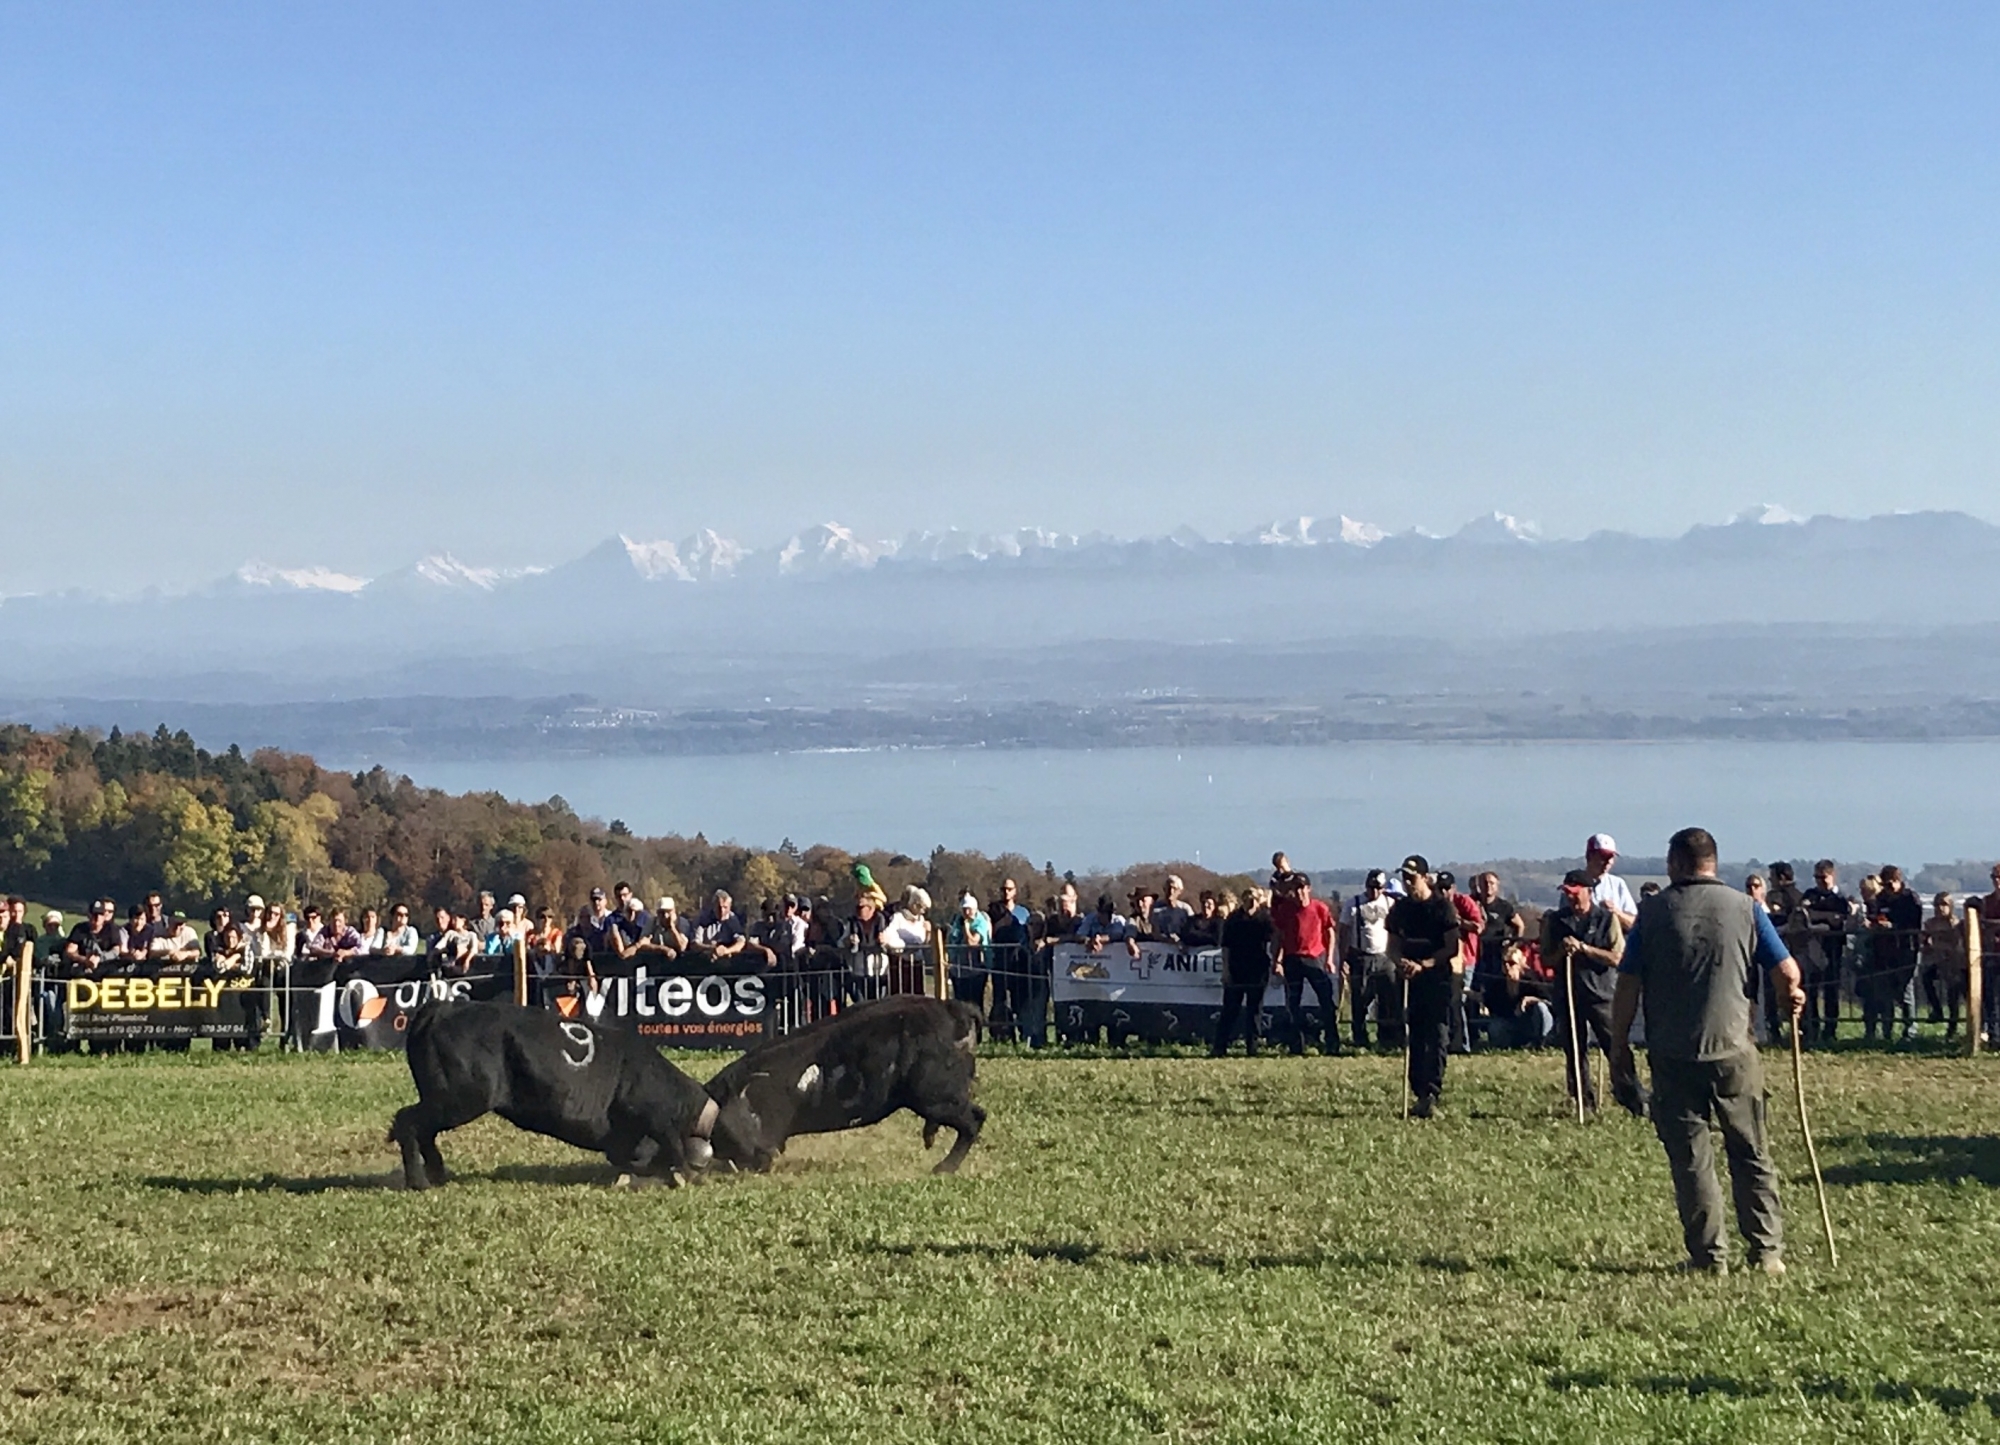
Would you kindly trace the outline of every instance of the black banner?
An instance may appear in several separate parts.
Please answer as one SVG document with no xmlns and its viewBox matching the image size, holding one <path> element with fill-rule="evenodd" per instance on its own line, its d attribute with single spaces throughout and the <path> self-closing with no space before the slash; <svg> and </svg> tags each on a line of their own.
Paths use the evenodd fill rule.
<svg viewBox="0 0 2000 1445">
<path fill-rule="evenodd" d="M 65 1033 L 71 1040 L 136 1041 L 186 1040 L 198 1037 L 229 1040 L 246 1038 L 249 1023 L 244 1004 L 251 987 L 247 979 L 217 977 L 201 963 L 177 964 L 162 964 L 155 973 L 67 979 L 62 985 L 65 996 Z"/>
<path fill-rule="evenodd" d="M 339 963 L 307 959 L 291 966 L 289 1033 L 294 1045 L 302 1050 L 369 1049 L 402 1050 L 410 1016 L 427 1000 L 487 999 L 512 996 L 514 979 L 511 958 L 503 971 L 476 972 L 461 976 L 433 976 L 433 965 L 426 956 L 368 956 Z"/>
<path fill-rule="evenodd" d="M 736 958 L 713 960 L 656 958 L 635 966 L 632 960 L 604 962 L 595 982 L 552 980 L 552 1005 L 565 1017 L 581 1017 L 599 1025 L 629 1027 L 659 1046 L 690 1048 L 745 1048 L 764 1037 L 771 1017 L 772 975 L 759 962 Z"/>
</svg>

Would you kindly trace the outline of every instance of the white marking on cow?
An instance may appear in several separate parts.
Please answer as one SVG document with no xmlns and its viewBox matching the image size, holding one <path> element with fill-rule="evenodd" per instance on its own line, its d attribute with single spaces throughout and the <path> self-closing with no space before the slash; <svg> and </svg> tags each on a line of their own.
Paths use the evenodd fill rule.
<svg viewBox="0 0 2000 1445">
<path fill-rule="evenodd" d="M 581 1057 L 575 1056 L 566 1049 L 563 1054 L 564 1061 L 572 1067 L 580 1069 L 587 1067 L 593 1061 L 595 1049 L 595 1035 L 589 1027 L 580 1023 L 565 1020 L 559 1022 L 558 1027 L 568 1040 L 581 1049 Z"/>
<path fill-rule="evenodd" d="M 712 1098 L 705 1101 L 703 1108 L 696 1122 L 693 1132 L 694 1136 L 704 1140 L 711 1138 L 713 1128 L 719 1116 L 719 1104 Z"/>
<path fill-rule="evenodd" d="M 797 1081 L 796 1089 L 802 1095 L 807 1094 L 818 1081 L 822 1073 L 816 1062 L 808 1065 Z"/>
</svg>

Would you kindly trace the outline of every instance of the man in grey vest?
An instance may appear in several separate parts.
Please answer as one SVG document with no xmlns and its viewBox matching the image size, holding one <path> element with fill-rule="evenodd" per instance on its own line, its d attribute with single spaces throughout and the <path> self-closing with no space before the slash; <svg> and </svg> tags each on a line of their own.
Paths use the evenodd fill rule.
<svg viewBox="0 0 2000 1445">
<path fill-rule="evenodd" d="M 1725 1274 L 1722 1202 L 1714 1167 L 1711 1118 L 1722 1135 L 1729 1164 L 1738 1228 L 1748 1244 L 1750 1268 L 1774 1275 L 1784 1273 L 1782 1223 L 1775 1171 L 1765 1145 L 1765 1090 L 1751 1023 L 1757 970 L 1764 972 L 1795 1020 L 1805 1005 L 1800 972 L 1765 913 L 1717 877 L 1717 846 L 1708 831 L 1692 827 L 1674 834 L 1668 845 L 1669 888 L 1642 903 L 1626 944 L 1613 1003 L 1612 1060 L 1615 1081 L 1637 1081 L 1628 1035 L 1643 1002 L 1653 1090 L 1652 1115 L 1670 1164 L 1688 1257 L 1685 1269 Z"/>
</svg>

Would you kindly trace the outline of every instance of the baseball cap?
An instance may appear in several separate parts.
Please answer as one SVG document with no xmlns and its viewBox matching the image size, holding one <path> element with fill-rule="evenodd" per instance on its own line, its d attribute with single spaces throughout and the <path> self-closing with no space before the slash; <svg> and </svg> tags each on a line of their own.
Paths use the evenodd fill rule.
<svg viewBox="0 0 2000 1445">
<path fill-rule="evenodd" d="M 606 898 L 605 890 L 600 887 L 593 887 L 590 891 L 589 896 L 592 901 L 602 900 Z"/>
<path fill-rule="evenodd" d="M 527 901 L 523 895 L 517 892 L 511 895 L 508 901 L 509 907 L 520 908 L 525 907 Z"/>
<path fill-rule="evenodd" d="M 1387 887 L 1388 880 L 1386 872 L 1380 869 L 1372 869 L 1367 872 L 1364 887 Z"/>
<path fill-rule="evenodd" d="M 1456 880 L 1455 874 L 1448 870 L 1439 870 L 1436 875 L 1436 881 L 1440 887 L 1448 889 L 1455 887 Z"/>
<path fill-rule="evenodd" d="M 1602 832 L 1591 835 L 1586 844 L 1586 854 L 1598 854 L 1606 856 L 1615 856 L 1618 852 L 1617 844 L 1610 834 Z"/>
<path fill-rule="evenodd" d="M 1289 881 L 1293 886 L 1310 889 L 1311 883 L 1310 877 L 1306 873 L 1294 870 L 1289 876 Z"/>
<path fill-rule="evenodd" d="M 960 904 L 961 909 L 976 911 L 978 907 L 978 901 L 972 893 L 968 892 L 961 897 Z"/>
<path fill-rule="evenodd" d="M 1565 874 L 1561 886 L 1566 888 L 1571 887 L 1594 888 L 1594 884 L 1587 871 L 1580 869 L 1572 869 Z"/>
<path fill-rule="evenodd" d="M 1420 855 L 1413 854 L 1406 857 L 1400 866 L 1400 872 L 1406 875 L 1428 875 L 1431 871 L 1427 859 Z"/>
<path fill-rule="evenodd" d="M 676 906 L 674 898 L 667 896 L 661 896 L 657 903 L 658 911 L 673 912 Z"/>
<path fill-rule="evenodd" d="M 42 919 L 45 924 L 51 923 L 59 925 L 64 922 L 64 915 L 58 910 L 47 910 Z"/>
<path fill-rule="evenodd" d="M 261 909 L 266 906 L 263 898 L 259 895 L 253 893 L 245 899 L 246 909 Z"/>
</svg>

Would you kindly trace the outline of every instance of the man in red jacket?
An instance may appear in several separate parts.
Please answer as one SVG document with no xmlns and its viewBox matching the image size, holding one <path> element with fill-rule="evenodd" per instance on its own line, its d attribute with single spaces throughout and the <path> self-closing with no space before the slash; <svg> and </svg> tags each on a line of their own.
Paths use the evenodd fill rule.
<svg viewBox="0 0 2000 1445">
<path fill-rule="evenodd" d="M 1332 1055 L 1338 1052 L 1337 989 L 1330 966 L 1334 919 L 1326 904 L 1311 897 L 1311 881 L 1305 874 L 1287 871 L 1275 888 L 1270 910 L 1292 1032 L 1291 1053 L 1303 1056 L 1307 1040 L 1306 1016 L 1302 1004 L 1303 989 L 1310 984 L 1317 999 L 1322 1054 Z"/>
</svg>

